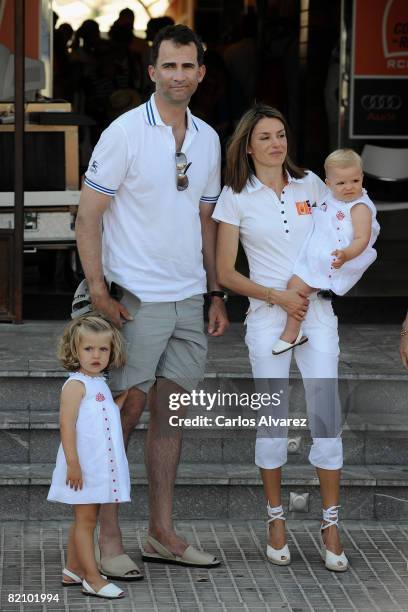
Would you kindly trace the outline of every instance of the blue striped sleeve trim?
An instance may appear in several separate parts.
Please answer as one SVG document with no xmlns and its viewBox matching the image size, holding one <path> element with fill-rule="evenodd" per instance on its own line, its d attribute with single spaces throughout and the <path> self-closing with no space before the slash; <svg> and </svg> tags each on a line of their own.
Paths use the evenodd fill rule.
<svg viewBox="0 0 408 612">
<path fill-rule="evenodd" d="M 213 202 L 217 202 L 219 195 L 212 197 L 203 196 L 199 199 L 202 201 L 211 203 Z"/>
<path fill-rule="evenodd" d="M 154 114 L 150 99 L 147 103 L 148 104 L 148 108 L 150 109 L 151 116 L 153 123 L 154 126 L 156 126 L 156 121 L 154 115 Z"/>
<path fill-rule="evenodd" d="M 102 193 L 113 196 L 116 192 L 116 190 L 112 190 L 104 187 L 95 183 L 85 176 L 84 183 L 86 184 L 93 189 Z"/>
</svg>

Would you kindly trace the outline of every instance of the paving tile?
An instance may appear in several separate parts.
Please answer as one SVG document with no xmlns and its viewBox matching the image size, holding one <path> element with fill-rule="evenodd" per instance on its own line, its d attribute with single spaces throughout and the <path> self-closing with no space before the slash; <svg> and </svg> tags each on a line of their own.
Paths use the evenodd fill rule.
<svg viewBox="0 0 408 612">
<path fill-rule="evenodd" d="M 69 523 L 65 521 L 10 521 L 0 526 L 0 611 L 5 612 L 38 612 L 188 612 L 270 612 L 286 610 L 290 612 L 324 611 L 349 612 L 408 610 L 408 573 L 406 564 L 408 547 L 408 523 L 403 521 L 343 521 L 342 526 L 343 541 L 351 563 L 350 570 L 343 574 L 333 574 L 325 570 L 320 560 L 316 546 L 317 521 L 288 521 L 288 539 L 294 557 L 289 567 L 277 567 L 267 562 L 264 551 L 265 530 L 263 521 L 215 521 L 186 521 L 178 523 L 177 529 L 191 544 L 211 550 L 223 560 L 221 568 L 210 570 L 144 564 L 145 580 L 136 584 L 121 584 L 126 594 L 125 600 L 112 603 L 84 598 L 79 589 L 64 590 L 60 585 L 60 573 L 64 558 Z M 138 560 L 147 523 L 122 520 L 122 529 L 126 550 Z M 9 601 L 9 596 L 18 593 L 31 594 L 52 593 L 60 598 L 44 606 L 34 603 L 15 604 Z"/>
</svg>

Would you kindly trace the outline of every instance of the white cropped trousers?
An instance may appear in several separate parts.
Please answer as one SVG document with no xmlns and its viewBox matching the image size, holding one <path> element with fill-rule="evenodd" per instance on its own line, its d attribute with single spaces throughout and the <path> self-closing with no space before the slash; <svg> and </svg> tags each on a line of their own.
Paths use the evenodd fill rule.
<svg viewBox="0 0 408 612">
<path fill-rule="evenodd" d="M 293 354 L 302 377 L 305 391 L 308 424 L 311 431 L 313 442 L 309 455 L 309 462 L 316 467 L 331 470 L 341 469 L 343 462 L 343 452 L 341 436 L 341 409 L 338 394 L 338 365 L 339 345 L 337 323 L 330 301 L 321 299 L 315 293 L 310 296 L 310 303 L 306 318 L 302 325 L 303 334 L 308 336 L 309 341 L 291 351 L 276 356 L 272 355 L 272 348 L 283 331 L 286 320 L 286 312 L 277 305 L 271 306 L 264 304 L 248 314 L 246 322 L 247 328 L 245 340 L 248 347 L 251 365 L 257 391 L 271 393 L 280 393 L 281 401 L 279 406 L 269 406 L 261 409 L 258 419 L 262 415 L 287 419 L 289 414 L 289 374 L 291 358 Z M 255 464 L 265 469 L 275 469 L 285 464 L 287 460 L 287 427 L 258 426 L 255 450 Z"/>
</svg>

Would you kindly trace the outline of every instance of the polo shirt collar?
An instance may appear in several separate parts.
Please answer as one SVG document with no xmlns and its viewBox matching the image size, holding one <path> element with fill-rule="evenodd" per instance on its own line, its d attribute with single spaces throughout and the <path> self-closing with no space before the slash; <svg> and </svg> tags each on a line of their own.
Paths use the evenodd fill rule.
<svg viewBox="0 0 408 612">
<path fill-rule="evenodd" d="M 265 186 L 253 173 L 250 178 L 248 180 L 246 185 L 246 189 L 248 193 L 252 193 L 261 189 L 265 187 Z"/>
<path fill-rule="evenodd" d="M 147 122 L 150 126 L 166 126 L 161 117 L 155 102 L 155 94 L 153 93 L 150 98 L 145 104 L 145 118 Z M 189 108 L 187 107 L 186 111 L 187 115 L 187 129 L 194 132 L 199 131 L 198 121 L 196 121 Z"/>
<path fill-rule="evenodd" d="M 300 178 L 296 178 L 291 176 L 287 170 L 286 174 L 288 183 L 289 184 L 293 182 L 298 183 L 303 183 L 305 178 L 305 177 Z"/>
<path fill-rule="evenodd" d="M 249 178 L 246 185 L 246 189 L 248 193 L 252 193 L 266 187 L 253 173 L 250 179 Z M 296 178 L 291 176 L 288 171 L 286 171 L 287 183 L 289 184 L 293 182 L 296 183 L 303 183 L 305 178 Z"/>
</svg>

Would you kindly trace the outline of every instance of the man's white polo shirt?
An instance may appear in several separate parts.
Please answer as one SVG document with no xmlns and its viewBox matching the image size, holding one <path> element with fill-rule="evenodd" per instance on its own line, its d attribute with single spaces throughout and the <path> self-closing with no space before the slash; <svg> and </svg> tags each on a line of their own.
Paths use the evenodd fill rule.
<svg viewBox="0 0 408 612">
<path fill-rule="evenodd" d="M 238 226 L 240 231 L 240 239 L 248 260 L 251 280 L 262 285 L 280 290 L 285 289 L 288 281 L 291 276 L 298 253 L 313 227 L 312 210 L 313 205 L 321 203 L 328 191 L 324 183 L 312 172 L 308 171 L 304 178 L 296 179 L 288 175 L 288 182 L 284 188 L 279 199 L 273 190 L 262 183 L 254 175 L 241 192 L 236 194 L 230 187 L 224 187 L 213 214 L 215 220 Z M 250 297 L 251 307 L 255 308 L 264 302 Z"/>
<path fill-rule="evenodd" d="M 148 102 L 120 116 L 104 131 L 93 152 L 85 177 L 85 184 L 97 191 L 113 197 L 103 217 L 103 234 L 102 257 L 105 277 L 127 289 L 143 301 L 163 302 L 181 300 L 206 291 L 206 277 L 203 264 L 199 205 L 216 204 L 220 189 L 220 147 L 218 135 L 211 127 L 187 110 L 187 128 L 182 150 L 191 164 L 187 172 L 190 186 L 184 191 L 176 191 L 175 142 L 171 127 L 164 124 L 158 112 L 153 94 Z"/>
</svg>

